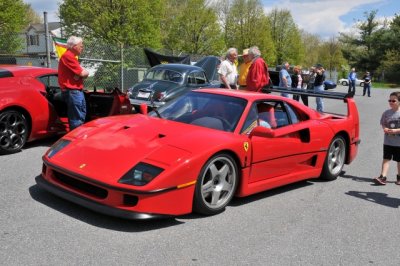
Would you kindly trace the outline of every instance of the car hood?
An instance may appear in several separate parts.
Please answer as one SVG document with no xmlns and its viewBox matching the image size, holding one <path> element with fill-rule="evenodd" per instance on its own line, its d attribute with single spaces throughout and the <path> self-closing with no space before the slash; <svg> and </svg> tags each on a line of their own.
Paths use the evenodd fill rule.
<svg viewBox="0 0 400 266">
<path fill-rule="evenodd" d="M 135 115 L 110 117 L 95 120 L 78 128 L 66 135 L 64 139 L 72 139 L 71 143 L 51 158 L 50 162 L 69 171 L 106 182 L 115 182 L 139 162 L 145 162 L 166 169 L 173 167 L 198 155 L 226 144 L 229 139 L 233 139 L 233 133 L 225 132 L 147 116 L 140 114 Z"/>
</svg>

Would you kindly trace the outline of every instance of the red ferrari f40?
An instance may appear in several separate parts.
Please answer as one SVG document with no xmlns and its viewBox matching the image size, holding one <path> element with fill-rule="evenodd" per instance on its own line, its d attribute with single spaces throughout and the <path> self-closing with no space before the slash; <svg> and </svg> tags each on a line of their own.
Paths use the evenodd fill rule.
<svg viewBox="0 0 400 266">
<path fill-rule="evenodd" d="M 42 188 L 65 199 L 104 214 L 131 219 L 143 219 L 187 214 L 194 211 L 201 214 L 210 215 L 222 212 L 234 196 L 242 197 L 302 180 L 317 178 L 333 180 L 339 176 L 345 164 L 349 164 L 356 158 L 359 142 L 359 115 L 353 96 L 331 92 L 320 93 L 318 97 L 338 99 L 344 103 L 345 114 L 320 113 L 296 101 L 269 93 L 259 93 L 222 89 L 199 89 L 191 91 L 159 108 L 153 108 L 153 112 L 102 118 L 87 123 L 64 136 L 47 151 L 43 158 L 42 173 L 36 179 L 37 184 Z"/>
</svg>

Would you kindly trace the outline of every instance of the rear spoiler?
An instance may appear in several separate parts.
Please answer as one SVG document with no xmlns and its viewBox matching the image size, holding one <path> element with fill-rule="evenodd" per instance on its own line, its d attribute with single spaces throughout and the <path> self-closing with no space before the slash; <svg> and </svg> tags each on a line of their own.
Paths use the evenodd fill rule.
<svg viewBox="0 0 400 266">
<path fill-rule="evenodd" d="M 339 99 L 343 100 L 347 98 L 353 98 L 354 94 L 353 92 L 348 93 L 334 92 L 322 91 L 324 92 L 315 92 L 296 89 L 289 89 L 281 87 L 274 87 L 272 88 L 264 88 L 263 87 L 262 92 L 267 93 L 275 92 L 292 94 L 299 95 L 304 95 L 314 97 L 328 98 L 335 99 Z"/>
</svg>

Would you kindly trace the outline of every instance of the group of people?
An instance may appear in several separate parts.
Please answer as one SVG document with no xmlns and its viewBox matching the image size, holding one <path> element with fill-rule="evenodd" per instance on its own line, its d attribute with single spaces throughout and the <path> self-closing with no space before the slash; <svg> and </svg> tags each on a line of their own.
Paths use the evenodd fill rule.
<svg viewBox="0 0 400 266">
<path fill-rule="evenodd" d="M 348 93 L 355 95 L 356 88 L 357 74 L 355 68 L 353 67 L 349 73 L 348 78 L 349 85 L 348 89 Z M 368 95 L 368 97 L 371 97 L 371 76 L 369 71 L 366 71 L 363 77 L 363 96 Z"/>
<path fill-rule="evenodd" d="M 218 73 L 220 77 L 221 87 L 232 89 L 238 89 L 252 91 L 261 92 L 263 88 L 269 86 L 270 81 L 267 63 L 263 59 L 261 56 L 261 52 L 257 46 L 254 46 L 247 49 L 244 49 L 242 54 L 238 56 L 238 52 L 236 48 L 229 48 L 226 55 L 219 68 Z M 289 68 L 290 66 L 288 62 L 284 62 L 280 71 L 279 72 L 279 88 L 296 89 L 304 90 L 303 81 L 300 67 L 296 66 L 294 69 L 294 75 L 289 74 Z M 311 69 L 309 81 L 306 89 L 316 92 L 320 92 L 324 90 L 323 84 L 325 80 L 325 71 L 322 65 L 319 64 Z M 316 101 L 318 111 L 323 112 L 323 98 L 317 96 Z M 305 95 L 301 95 L 302 102 L 308 106 L 308 97 Z M 239 56 L 241 56 L 243 60 L 238 69 L 236 63 Z M 283 92 L 281 95 L 285 97 L 290 97 L 289 93 Z M 299 101 L 300 97 L 299 95 L 294 95 L 293 98 Z"/>
<path fill-rule="evenodd" d="M 247 49 L 244 49 L 242 54 L 243 62 L 240 66 L 238 71 L 236 64 L 236 61 L 239 55 L 236 48 L 229 48 L 224 61 L 222 61 L 218 71 L 220 78 L 222 87 L 230 89 L 237 89 L 260 92 L 265 87 L 269 85 L 269 77 L 268 66 L 261 56 L 261 52 L 257 46 L 254 46 Z"/>
</svg>

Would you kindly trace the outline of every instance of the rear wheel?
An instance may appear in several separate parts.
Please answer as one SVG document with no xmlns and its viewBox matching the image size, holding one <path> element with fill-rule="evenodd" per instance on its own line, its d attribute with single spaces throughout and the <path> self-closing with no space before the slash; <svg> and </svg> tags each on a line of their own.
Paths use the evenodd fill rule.
<svg viewBox="0 0 400 266">
<path fill-rule="evenodd" d="M 322 172 L 320 178 L 326 180 L 335 180 L 339 175 L 342 171 L 344 165 L 346 153 L 346 142 L 343 137 L 339 136 L 335 136 L 332 141 L 329 147 L 325 160 Z"/>
<path fill-rule="evenodd" d="M 21 113 L 17 111 L 12 110 L 8 110 L 0 113 L 0 154 L 9 154 L 14 153 L 20 151 L 25 144 L 27 140 L 28 136 L 28 123 L 25 116 Z"/>
<path fill-rule="evenodd" d="M 229 155 L 225 153 L 221 153 L 214 156 L 206 162 L 201 171 L 196 184 L 193 209 L 198 213 L 206 215 L 211 215 L 216 214 L 224 210 L 233 197 L 238 183 L 238 171 L 237 166 L 233 158 Z"/>
</svg>

